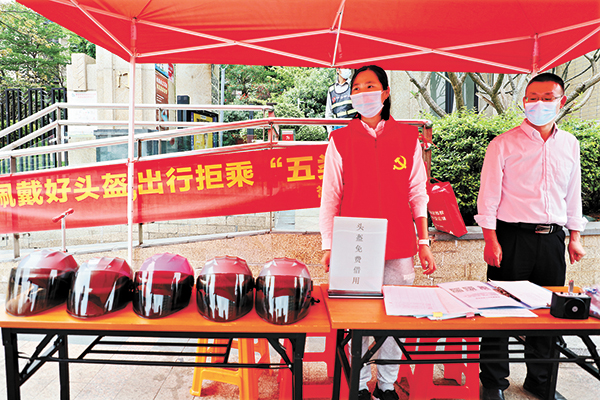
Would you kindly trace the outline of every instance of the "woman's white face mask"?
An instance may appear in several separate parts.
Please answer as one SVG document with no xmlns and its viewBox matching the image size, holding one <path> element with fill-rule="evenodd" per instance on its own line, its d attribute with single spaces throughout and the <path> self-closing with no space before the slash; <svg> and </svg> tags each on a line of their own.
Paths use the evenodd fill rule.
<svg viewBox="0 0 600 400">
<path fill-rule="evenodd" d="M 550 102 L 545 102 L 540 100 L 534 103 L 525 103 L 525 114 L 530 123 L 536 126 L 543 126 L 551 122 L 556 118 L 558 110 L 557 103 L 558 100 Z"/>
<path fill-rule="evenodd" d="M 367 118 L 371 118 L 377 115 L 381 111 L 383 107 L 382 96 L 383 91 L 372 91 L 368 92 L 363 92 L 356 94 L 350 95 L 353 107 L 360 115 Z"/>
</svg>

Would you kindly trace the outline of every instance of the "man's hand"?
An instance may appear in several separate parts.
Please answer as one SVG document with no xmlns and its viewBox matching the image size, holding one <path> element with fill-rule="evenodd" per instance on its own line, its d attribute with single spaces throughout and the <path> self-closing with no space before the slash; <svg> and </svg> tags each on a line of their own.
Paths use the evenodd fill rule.
<svg viewBox="0 0 600 400">
<path fill-rule="evenodd" d="M 502 249 L 497 239 L 496 231 L 492 229 L 481 228 L 483 233 L 485 242 L 484 253 L 484 259 L 487 264 L 499 268 L 502 260 Z"/>
<path fill-rule="evenodd" d="M 325 250 L 325 251 L 321 260 L 321 264 L 325 267 L 325 272 L 329 272 L 329 267 L 331 255 L 331 250 Z"/>
<path fill-rule="evenodd" d="M 428 245 L 419 245 L 418 255 L 423 271 L 424 275 L 429 275 L 433 273 L 436 269 L 435 261 L 431 250 Z"/>
<path fill-rule="evenodd" d="M 568 246 L 568 250 L 569 254 L 570 262 L 572 264 L 577 261 L 579 261 L 584 257 L 586 253 L 580 241 L 580 231 L 570 231 L 570 238 Z"/>
</svg>

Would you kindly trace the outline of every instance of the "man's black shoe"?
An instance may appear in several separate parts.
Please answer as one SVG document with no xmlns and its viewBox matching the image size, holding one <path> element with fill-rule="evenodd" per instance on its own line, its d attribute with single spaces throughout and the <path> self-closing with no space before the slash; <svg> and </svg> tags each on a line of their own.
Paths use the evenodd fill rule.
<svg viewBox="0 0 600 400">
<path fill-rule="evenodd" d="M 530 383 L 526 380 L 523 385 L 523 388 L 528 392 L 543 400 L 547 399 L 547 390 L 545 385 L 534 385 Z M 556 400 L 565 400 L 567 399 L 556 390 L 554 398 Z"/>
<path fill-rule="evenodd" d="M 377 383 L 373 393 L 373 399 L 376 400 L 399 400 L 399 397 L 395 390 L 389 390 L 383 391 L 379 388 Z"/>
<path fill-rule="evenodd" d="M 368 389 L 363 389 L 358 392 L 358 400 L 371 400 L 371 394 Z"/>
<path fill-rule="evenodd" d="M 484 400 L 505 400 L 504 393 L 503 395 L 503 390 L 498 388 L 487 388 L 483 387 L 482 390 L 481 399 Z"/>
</svg>

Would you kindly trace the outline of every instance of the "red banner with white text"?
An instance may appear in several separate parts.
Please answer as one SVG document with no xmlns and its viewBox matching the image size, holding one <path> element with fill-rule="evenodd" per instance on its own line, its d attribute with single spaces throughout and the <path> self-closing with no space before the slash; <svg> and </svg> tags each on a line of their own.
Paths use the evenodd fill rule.
<svg viewBox="0 0 600 400">
<path fill-rule="evenodd" d="M 282 144 L 269 147 L 237 146 L 231 151 L 215 153 L 205 152 L 184 156 L 158 157 L 135 162 L 134 175 L 134 223 L 196 218 L 319 207 L 326 144 L 287 145 Z M 77 168 L 73 167 L 0 176 L 0 233 L 10 233 L 59 229 L 61 224 L 52 222 L 52 218 L 73 207 L 74 213 L 67 217 L 67 228 L 74 228 L 121 224 L 127 224 L 127 167 L 125 163 L 116 163 Z"/>
</svg>

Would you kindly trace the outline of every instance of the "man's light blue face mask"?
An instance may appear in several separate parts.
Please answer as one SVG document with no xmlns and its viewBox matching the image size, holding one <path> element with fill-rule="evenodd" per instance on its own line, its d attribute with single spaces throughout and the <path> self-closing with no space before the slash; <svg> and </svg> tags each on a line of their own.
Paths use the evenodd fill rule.
<svg viewBox="0 0 600 400">
<path fill-rule="evenodd" d="M 558 99 L 550 102 L 539 100 L 540 101 L 525 104 L 525 114 L 530 123 L 536 126 L 543 126 L 551 122 L 556 118 L 558 111 Z"/>
</svg>

